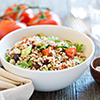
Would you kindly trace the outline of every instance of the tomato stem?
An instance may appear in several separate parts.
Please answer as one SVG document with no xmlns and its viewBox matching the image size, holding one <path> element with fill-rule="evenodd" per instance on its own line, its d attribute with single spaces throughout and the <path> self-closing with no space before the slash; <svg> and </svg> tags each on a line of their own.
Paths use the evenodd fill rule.
<svg viewBox="0 0 100 100">
<path fill-rule="evenodd" d="M 41 14 L 40 20 L 41 19 L 46 19 L 46 16 L 45 16 L 43 11 L 42 11 L 40 7 L 39 6 L 39 10 Z"/>
<path fill-rule="evenodd" d="M 15 11 L 7 13 L 0 17 L 1 20 L 6 16 L 10 14 L 18 13 L 20 11 Z"/>
<path fill-rule="evenodd" d="M 22 13 L 23 12 L 27 9 L 24 9 L 19 11 L 17 16 L 16 19 L 17 20 L 19 20 L 19 18 Z"/>
<path fill-rule="evenodd" d="M 35 6 L 28 6 L 28 8 L 36 9 L 36 8 L 49 10 L 51 9 L 47 7 L 43 7 Z"/>
<path fill-rule="evenodd" d="M 11 7 L 11 8 L 15 10 L 12 12 L 7 13 L 1 16 L 0 18 L 1 20 L 6 16 L 11 14 L 18 13 L 16 20 L 18 20 L 20 16 L 22 13 L 23 12 L 28 9 L 30 8 L 33 9 L 39 9 L 39 12 L 40 10 L 42 17 L 41 15 L 41 19 L 46 19 L 46 17 L 41 9 L 51 10 L 47 7 L 43 7 L 35 6 L 27 6 L 29 7 L 23 10 L 20 10 L 21 7 L 18 5 L 15 9 Z M 23 5 L 22 3 L 21 5 Z"/>
</svg>

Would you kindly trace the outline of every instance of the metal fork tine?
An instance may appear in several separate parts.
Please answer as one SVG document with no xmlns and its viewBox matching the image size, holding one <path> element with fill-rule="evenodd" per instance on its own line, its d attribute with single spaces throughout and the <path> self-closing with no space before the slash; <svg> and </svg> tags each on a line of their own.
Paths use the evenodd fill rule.
<svg viewBox="0 0 100 100">
<path fill-rule="evenodd" d="M 87 31 L 86 30 L 86 28 L 82 21 L 83 20 L 81 20 L 77 18 L 76 21 L 76 23 L 79 25 L 77 26 L 81 28 L 79 29 L 83 32 Z M 75 17 L 73 15 L 74 19 L 75 21 Z"/>
<path fill-rule="evenodd" d="M 77 19 L 76 22 L 81 29 L 81 31 L 82 29 L 84 33 L 87 29 L 87 28 L 84 24 L 80 19 Z"/>
<path fill-rule="evenodd" d="M 78 25 L 81 29 L 82 30 L 83 28 L 83 32 L 84 32 L 88 31 L 90 34 L 90 28 L 86 25 L 84 21 L 78 18 L 75 18 L 71 13 L 71 15 Z"/>
<path fill-rule="evenodd" d="M 69 15 L 68 17 L 67 15 L 67 20 L 70 26 L 71 27 L 76 30 L 81 32 L 85 32 L 84 31 L 83 28 L 79 27 L 82 26 L 78 24 L 80 23 L 71 15 Z M 83 30 L 83 31 L 82 31 L 82 30 Z"/>
<path fill-rule="evenodd" d="M 77 19 L 76 19 L 72 16 L 71 15 L 72 22 L 77 31 L 82 31 L 83 32 L 77 21 Z"/>
<path fill-rule="evenodd" d="M 68 23 L 69 23 L 71 27 L 76 29 L 77 27 L 76 28 L 74 23 L 73 25 L 73 21 L 74 21 L 72 17 L 70 15 L 67 17 Z"/>
</svg>

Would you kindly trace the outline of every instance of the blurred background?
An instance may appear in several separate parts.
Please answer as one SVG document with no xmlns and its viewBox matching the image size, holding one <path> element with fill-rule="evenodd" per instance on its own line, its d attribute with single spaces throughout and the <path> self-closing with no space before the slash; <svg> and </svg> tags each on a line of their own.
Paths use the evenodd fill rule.
<svg viewBox="0 0 100 100">
<path fill-rule="evenodd" d="M 3 12 L 7 7 L 12 5 L 15 4 L 27 4 L 31 6 L 39 6 L 48 7 L 59 16 L 62 21 L 65 21 L 65 19 L 64 19 L 67 15 L 71 13 L 76 17 L 80 18 L 81 19 L 85 19 L 89 18 L 92 11 L 90 13 L 89 6 L 95 4 L 96 4 L 97 8 L 100 8 L 99 6 L 100 0 L 2 0 L 4 1 L 0 0 L 0 13 L 3 14 Z M 93 22 L 93 17 L 92 20 Z"/>
<path fill-rule="evenodd" d="M 5 10 L 8 6 L 12 6 L 14 4 L 27 4 L 31 6 L 36 6 L 49 7 L 52 11 L 58 15 L 61 20 L 63 26 L 67 26 L 77 30 L 74 26 L 77 26 L 75 25 L 71 26 L 70 24 L 68 21 L 70 20 L 66 18 L 68 17 L 66 16 L 72 15 L 76 18 L 80 19 L 85 22 L 86 26 L 88 26 L 88 28 L 92 33 L 97 35 L 98 38 L 100 36 L 99 32 L 100 30 L 99 26 L 100 28 L 100 0 L 4 0 L 0 0 L 0 11 L 1 15 L 3 14 Z M 35 13 L 38 11 L 36 10 L 33 12 Z M 75 24 L 74 20 L 73 23 L 70 23 L 72 24 Z M 81 24 L 80 25 L 81 27 Z"/>
<path fill-rule="evenodd" d="M 70 5 L 70 0 L 60 0 L 62 1 L 58 0 L 2 0 L 4 1 L 0 0 L 0 9 L 2 13 L 7 7 L 12 5 L 15 4 L 27 4 L 31 6 L 39 6 L 48 7 L 56 13 L 58 14 L 61 19 L 62 19 L 69 13 L 70 13 L 71 6 Z"/>
</svg>

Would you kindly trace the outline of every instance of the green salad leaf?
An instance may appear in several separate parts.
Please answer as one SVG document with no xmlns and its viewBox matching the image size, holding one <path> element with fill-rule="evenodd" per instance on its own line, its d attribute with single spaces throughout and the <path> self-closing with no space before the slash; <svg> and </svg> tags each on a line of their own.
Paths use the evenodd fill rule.
<svg viewBox="0 0 100 100">
<path fill-rule="evenodd" d="M 65 41 L 72 44 L 72 42 L 68 40 L 63 40 Z"/>
<path fill-rule="evenodd" d="M 41 38 L 43 36 L 48 37 L 42 33 L 39 33 L 35 36 L 39 36 Z"/>
<path fill-rule="evenodd" d="M 74 45 L 79 53 L 82 49 L 82 47 L 85 45 L 81 44 L 79 45 L 78 43 L 74 43 Z"/>
<path fill-rule="evenodd" d="M 25 69 L 22 65 L 18 65 L 16 62 L 15 66 Z"/>
<path fill-rule="evenodd" d="M 22 62 L 22 66 L 24 66 L 28 68 L 29 66 L 29 64 L 23 60 Z"/>
<path fill-rule="evenodd" d="M 62 42 L 59 40 L 55 40 L 55 42 Z"/>
</svg>

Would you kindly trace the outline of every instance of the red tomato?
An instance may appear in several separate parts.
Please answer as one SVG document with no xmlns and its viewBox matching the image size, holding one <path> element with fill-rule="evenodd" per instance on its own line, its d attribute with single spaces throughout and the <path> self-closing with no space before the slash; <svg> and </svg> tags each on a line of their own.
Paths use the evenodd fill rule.
<svg viewBox="0 0 100 100">
<path fill-rule="evenodd" d="M 68 56 L 68 57 L 73 58 L 74 58 L 75 55 L 77 51 L 78 50 L 74 47 L 66 49 L 65 50 L 65 51 Z"/>
<path fill-rule="evenodd" d="M 43 49 L 42 52 L 45 56 L 50 56 L 50 51 L 49 53 L 50 49 L 48 47 L 47 49 Z"/>
<path fill-rule="evenodd" d="M 61 69 L 65 69 L 66 67 L 66 66 L 62 64 Z"/>
<path fill-rule="evenodd" d="M 3 20 L 0 24 L 0 40 L 7 34 L 10 32 L 11 32 L 17 29 L 26 27 L 26 24 L 19 22 L 7 20 Z"/>
<path fill-rule="evenodd" d="M 34 17 L 33 10 L 32 9 L 27 9 L 28 7 L 27 5 L 16 5 L 15 3 L 12 7 L 9 7 L 5 10 L 5 15 L 6 13 L 9 13 L 14 11 L 14 9 L 16 9 L 20 11 L 22 10 L 27 9 L 27 10 L 23 11 L 20 16 L 19 19 L 22 18 L 21 22 L 28 23 L 30 19 Z M 12 18 L 13 20 L 16 20 L 18 13 L 10 14 L 4 17 L 4 19 L 7 19 L 7 17 L 9 17 Z M 12 8 L 12 7 L 14 7 Z M 15 8 L 13 9 L 13 8 Z"/>
<path fill-rule="evenodd" d="M 43 12 L 46 17 L 46 19 L 43 19 L 41 14 L 40 11 L 37 15 L 37 16 L 33 16 L 35 17 L 31 19 L 28 24 L 29 26 L 34 25 L 57 25 L 61 26 L 62 24 L 60 18 L 59 19 L 58 15 L 51 11 L 47 10 L 45 11 L 43 11 Z M 39 16 L 40 16 L 41 19 L 38 18 L 40 17 L 36 17 Z"/>
</svg>

